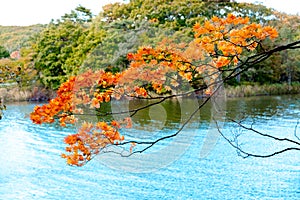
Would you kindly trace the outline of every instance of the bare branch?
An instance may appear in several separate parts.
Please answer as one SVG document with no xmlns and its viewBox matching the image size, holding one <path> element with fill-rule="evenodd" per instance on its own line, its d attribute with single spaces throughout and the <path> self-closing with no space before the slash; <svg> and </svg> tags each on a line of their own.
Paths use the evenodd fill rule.
<svg viewBox="0 0 300 200">
<path fill-rule="evenodd" d="M 299 141 L 300 139 L 300 138 L 297 134 L 297 130 L 299 123 L 300 125 L 300 121 L 298 118 L 294 131 L 294 135 Z"/>
<path fill-rule="evenodd" d="M 219 125 L 218 125 L 217 121 L 215 121 L 217 128 L 218 131 L 223 138 L 234 148 L 238 151 L 238 155 L 244 158 L 251 157 L 266 158 L 274 156 L 285 152 L 295 150 L 300 151 L 300 147 L 290 147 L 282 149 L 283 150 L 276 151 L 272 153 L 268 154 L 263 154 L 265 155 L 260 154 L 250 153 L 242 149 L 239 144 L 235 141 L 230 140 L 228 137 L 226 137 L 220 129 Z M 263 135 L 267 135 L 265 136 L 268 137 L 272 138 L 276 140 L 283 141 L 289 141 L 289 139 L 283 138 L 285 139 L 276 138 L 276 137 L 265 134 L 261 134 Z M 296 142 L 296 144 L 300 145 L 300 144 Z M 291 141 L 294 143 L 295 143 L 295 141 Z M 250 129 L 252 129 L 251 127 Z"/>
<path fill-rule="evenodd" d="M 225 82 L 243 73 L 253 66 L 254 65 L 263 61 L 270 57 L 273 54 L 284 50 L 295 49 L 300 48 L 300 46 L 297 46 L 300 44 L 300 40 L 293 42 L 286 45 L 279 46 L 275 48 L 268 51 L 267 51 L 250 56 L 244 61 L 241 62 L 237 67 L 233 69 L 231 74 L 224 78 L 224 82 Z"/>
<path fill-rule="evenodd" d="M 135 151 L 126 156 L 126 157 L 132 155 L 132 154 L 141 153 L 145 151 L 157 143 L 163 140 L 167 139 L 172 138 L 178 135 L 184 128 L 195 115 L 210 99 L 212 97 L 208 97 L 198 108 L 194 110 L 194 111 L 189 117 L 182 125 L 174 134 L 169 135 L 159 138 L 154 141 L 147 141 L 149 142 L 143 141 L 134 141 L 134 140 L 118 144 L 116 144 L 117 146 L 122 145 L 129 144 L 127 143 L 144 144 L 148 144 L 150 145 L 141 150 L 137 151 Z"/>
<path fill-rule="evenodd" d="M 222 85 L 219 85 L 212 94 L 212 95 L 205 99 L 205 101 L 200 104 L 190 115 L 188 118 L 177 131 L 173 134 L 162 137 L 157 139 L 153 141 L 137 141 L 133 140 L 117 144 L 114 145 L 118 146 L 123 145 L 131 143 L 139 144 L 143 144 L 150 145 L 140 150 L 131 152 L 130 154 L 126 155 L 121 155 L 127 157 L 128 157 L 134 154 L 141 153 L 142 153 L 147 150 L 153 146 L 157 143 L 163 140 L 175 137 L 176 136 L 180 133 L 191 120 L 196 114 L 212 97 L 212 96 L 216 94 Z"/>
<path fill-rule="evenodd" d="M 231 121 L 237 124 L 244 129 L 247 130 L 251 131 L 255 133 L 264 137 L 272 138 L 272 139 L 280 141 L 286 141 L 292 143 L 293 143 L 300 146 L 300 142 L 295 141 L 287 138 L 282 138 L 276 137 L 272 135 L 266 134 L 258 131 L 252 128 L 252 124 L 251 127 L 247 127 L 242 124 L 241 123 L 236 121 L 232 119 L 229 121 Z"/>
</svg>

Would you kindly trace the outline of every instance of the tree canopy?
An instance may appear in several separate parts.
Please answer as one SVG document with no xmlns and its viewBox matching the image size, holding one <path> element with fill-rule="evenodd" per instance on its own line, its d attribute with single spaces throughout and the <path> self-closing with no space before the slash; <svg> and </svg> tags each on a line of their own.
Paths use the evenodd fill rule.
<svg viewBox="0 0 300 200">
<path fill-rule="evenodd" d="M 86 23 L 91 21 L 91 11 L 81 6 L 75 9 L 77 10 L 70 13 L 72 14 L 65 14 L 61 20 L 53 21 L 40 33 L 33 43 L 35 68 L 40 72 L 40 81 L 46 86 L 54 89 L 58 88 L 60 84 L 67 80 L 68 77 L 77 73 L 82 62 L 91 49 L 97 44 L 102 36 L 101 29 L 99 32 L 95 32 L 96 28 Z"/>
</svg>

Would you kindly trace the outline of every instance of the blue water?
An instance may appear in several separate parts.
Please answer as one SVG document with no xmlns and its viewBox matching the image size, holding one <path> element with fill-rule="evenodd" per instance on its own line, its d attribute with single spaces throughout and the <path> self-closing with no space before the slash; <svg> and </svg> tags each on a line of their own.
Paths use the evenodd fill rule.
<svg viewBox="0 0 300 200">
<path fill-rule="evenodd" d="M 195 131 L 196 136 L 183 155 L 164 167 L 148 172 L 135 173 L 133 169 L 127 170 L 117 165 L 113 167 L 104 163 L 100 158 L 96 158 L 83 167 L 72 167 L 65 164 L 65 160 L 59 157 L 64 150 L 63 138 L 72 131 L 53 126 L 37 126 L 32 124 L 28 118 L 28 115 L 34 106 L 33 104 L 11 104 L 8 108 L 3 119 L 0 123 L 0 199 L 6 200 L 25 199 L 34 199 L 53 200 L 68 199 L 72 200 L 87 199 L 198 199 L 282 199 L 296 200 L 300 198 L 300 152 L 292 151 L 269 158 L 250 158 L 244 159 L 238 156 L 235 151 L 224 139 L 220 138 L 215 148 L 204 158 L 200 159 L 199 154 L 207 130 L 205 124 Z M 281 112 L 272 116 L 263 112 L 256 116 L 257 129 L 280 135 L 284 135 L 293 138 L 294 129 L 299 117 L 300 110 L 299 101 L 295 99 L 280 99 L 271 110 L 277 109 Z M 267 145 L 251 138 L 244 146 L 260 150 Z M 228 133 L 233 129 L 229 126 L 224 128 L 224 132 Z M 236 100 L 240 103 L 253 102 L 249 100 Z M 271 147 L 277 148 L 281 144 L 271 143 Z M 161 161 L 153 159 L 151 165 Z M 137 170 L 140 163 L 136 163 Z"/>
</svg>

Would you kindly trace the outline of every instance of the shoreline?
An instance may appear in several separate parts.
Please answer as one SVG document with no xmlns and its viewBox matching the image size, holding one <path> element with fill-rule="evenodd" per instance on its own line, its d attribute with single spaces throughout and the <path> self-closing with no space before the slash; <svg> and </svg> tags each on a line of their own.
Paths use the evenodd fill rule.
<svg viewBox="0 0 300 200">
<path fill-rule="evenodd" d="M 17 86 L 18 87 L 0 87 L 0 99 L 4 99 L 3 100 L 4 103 L 11 102 L 40 102 L 47 101 L 55 97 L 56 92 L 41 87 L 35 86 L 37 87 L 31 87 L 21 88 Z"/>
<path fill-rule="evenodd" d="M 233 86 L 225 87 L 226 98 L 234 98 L 258 96 L 266 96 L 283 95 L 296 94 L 300 94 L 300 83 L 295 83 L 290 86 L 286 84 L 282 84 L 260 85 L 247 85 Z M 26 88 L 12 87 L 0 87 L 0 99 L 3 99 L 4 102 L 44 102 L 48 101 L 56 96 L 56 92 L 52 90 L 44 89 L 46 88 L 36 86 L 31 88 L 30 87 Z"/>
</svg>

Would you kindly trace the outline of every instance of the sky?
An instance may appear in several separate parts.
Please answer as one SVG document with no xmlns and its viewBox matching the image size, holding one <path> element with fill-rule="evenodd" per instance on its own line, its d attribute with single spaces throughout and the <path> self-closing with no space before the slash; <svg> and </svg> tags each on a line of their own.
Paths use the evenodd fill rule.
<svg viewBox="0 0 300 200">
<path fill-rule="evenodd" d="M 70 11 L 75 9 L 79 5 L 81 5 L 92 10 L 92 11 L 96 16 L 101 10 L 103 5 L 110 3 L 117 2 L 124 2 L 124 0 L 0 0 L 0 25 L 6 26 L 11 25 L 24 26 L 41 23 L 41 24 L 45 24 L 49 23 L 53 19 L 58 19 L 66 13 L 70 13 Z M 300 7 L 299 0 L 236 0 L 239 2 L 258 2 L 262 3 L 268 7 L 276 8 L 274 9 L 291 14 L 300 14 Z"/>
</svg>

